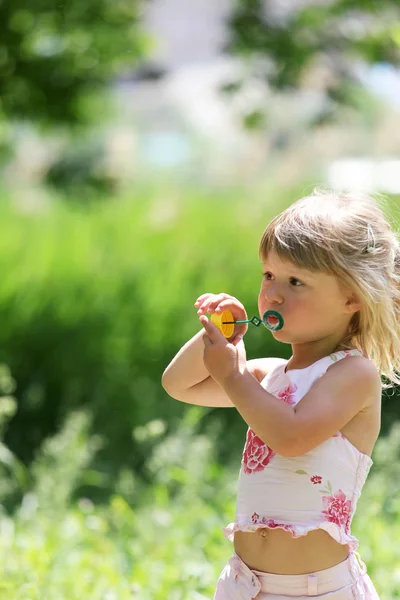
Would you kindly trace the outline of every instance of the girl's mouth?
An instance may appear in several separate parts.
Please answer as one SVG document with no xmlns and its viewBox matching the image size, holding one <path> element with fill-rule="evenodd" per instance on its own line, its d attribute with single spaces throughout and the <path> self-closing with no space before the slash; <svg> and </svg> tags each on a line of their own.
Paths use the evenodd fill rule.
<svg viewBox="0 0 400 600">
<path fill-rule="evenodd" d="M 265 312 L 262 319 L 265 326 L 271 331 L 277 331 L 281 329 L 284 325 L 284 320 L 281 314 L 276 311 L 271 310 Z"/>
</svg>

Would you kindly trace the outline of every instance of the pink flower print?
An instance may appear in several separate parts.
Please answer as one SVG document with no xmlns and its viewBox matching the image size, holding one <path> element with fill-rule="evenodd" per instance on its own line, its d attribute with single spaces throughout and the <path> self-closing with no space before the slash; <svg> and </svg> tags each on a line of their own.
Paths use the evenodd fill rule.
<svg viewBox="0 0 400 600">
<path fill-rule="evenodd" d="M 366 355 L 361 351 L 357 349 L 353 349 L 349 350 L 344 350 L 345 355 L 348 356 L 357 356 L 361 355 L 365 357 Z"/>
<path fill-rule="evenodd" d="M 279 392 L 278 392 L 277 396 L 283 400 L 285 402 L 292 406 L 296 404 L 295 399 L 294 401 L 293 395 L 297 390 L 298 389 L 296 385 L 297 384 L 291 384 L 285 388 Z"/>
<path fill-rule="evenodd" d="M 244 472 L 249 474 L 255 472 L 263 471 L 269 463 L 276 453 L 263 442 L 254 432 L 250 427 L 247 432 L 246 441 L 242 459 L 243 463 Z"/>
<path fill-rule="evenodd" d="M 286 524 L 281 524 L 272 519 L 264 517 L 260 518 L 260 517 L 257 513 L 253 513 L 252 518 L 253 523 L 258 524 L 262 524 L 271 529 L 277 528 L 281 528 L 287 531 L 294 531 L 294 526 Z"/>
<path fill-rule="evenodd" d="M 341 437 L 343 439 L 348 439 L 341 433 L 343 432 L 339 431 L 332 436 L 332 437 L 336 438 L 337 437 Z"/>
<path fill-rule="evenodd" d="M 293 530 L 293 526 L 292 525 L 284 524 L 280 524 L 275 521 L 272 519 L 267 519 L 264 517 L 261 521 L 261 523 L 265 525 L 267 527 L 272 529 L 277 528 L 281 528 L 287 531 L 291 531 Z"/>
<path fill-rule="evenodd" d="M 333 353 L 329 356 L 333 362 L 338 362 L 336 361 L 340 360 L 336 354 L 342 352 L 344 353 L 345 357 L 352 356 L 361 356 L 359 355 L 365 356 L 365 354 L 359 350 L 357 349 L 349 349 L 345 350 L 339 351 L 337 353 Z"/>
<path fill-rule="evenodd" d="M 311 477 L 310 480 L 314 485 L 322 483 L 322 477 L 317 475 L 315 475 Z"/>
<path fill-rule="evenodd" d="M 341 490 L 338 490 L 338 492 L 332 496 L 323 496 L 322 499 L 325 510 L 321 511 L 324 516 L 325 514 L 325 520 L 335 523 L 339 526 L 347 524 L 350 518 L 351 512 L 351 501 L 346 499 L 345 493 Z"/>
</svg>

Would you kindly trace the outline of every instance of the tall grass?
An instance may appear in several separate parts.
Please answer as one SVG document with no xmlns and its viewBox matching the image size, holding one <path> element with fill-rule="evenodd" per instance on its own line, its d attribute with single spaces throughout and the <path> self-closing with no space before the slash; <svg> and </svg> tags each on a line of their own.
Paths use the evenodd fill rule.
<svg viewBox="0 0 400 600">
<path fill-rule="evenodd" d="M 115 470 L 122 466 L 132 466 L 144 476 L 143 457 L 132 433 L 135 427 L 144 425 L 155 416 L 165 420 L 168 428 L 173 428 L 186 408 L 167 397 L 160 384 L 161 374 L 178 347 L 200 328 L 193 304 L 197 296 L 207 290 L 225 290 L 240 297 L 252 315 L 257 313 L 256 299 L 260 276 L 257 247 L 263 225 L 277 209 L 277 195 L 271 190 L 237 190 L 214 192 L 171 189 L 138 189 L 134 197 L 114 199 L 87 210 L 57 200 L 36 212 L 24 212 L 5 200 L 0 206 L 2 233 L 0 244 L 0 267 L 2 275 L 0 290 L 0 360 L 10 365 L 17 382 L 19 409 L 7 433 L 7 442 L 28 465 L 39 443 L 56 431 L 70 411 L 86 407 L 93 416 L 92 428 L 103 438 L 104 446 L 95 457 L 97 471 L 103 471 L 103 477 L 87 482 L 99 496 L 112 490 Z M 248 353 L 275 353 L 273 339 L 266 332 L 254 331 L 249 338 Z M 242 424 L 228 411 L 218 416 L 230 422 L 228 438 L 232 447 Z M 221 458 L 228 461 L 230 453 L 221 449 Z"/>
<path fill-rule="evenodd" d="M 0 512 L 0 559 L 2 566 L 0 581 L 0 600 L 51 600 L 55 599 L 80 600 L 83 596 L 95 600 L 163 600 L 167 598 L 175 600 L 205 600 L 212 597 L 219 574 L 232 552 L 232 544 L 223 538 L 221 528 L 233 519 L 238 469 L 226 469 L 217 463 L 215 451 L 221 431 L 215 426 L 204 434 L 198 434 L 201 407 L 190 407 L 174 433 L 165 437 L 148 455 L 147 465 L 153 481 L 146 486 L 129 471 L 122 472 L 116 481 L 114 493 L 106 504 L 97 504 L 85 496 L 72 500 L 75 491 L 88 469 L 91 455 L 98 447 L 98 439 L 90 434 L 90 420 L 84 412 L 71 413 L 58 433 L 44 442 L 37 454 L 29 474 L 29 486 L 12 514 Z M 382 600 L 390 600 L 400 595 L 400 554 L 398 540 L 400 534 L 399 473 L 400 445 L 400 424 L 393 427 L 389 436 L 378 441 L 374 455 L 375 463 L 359 503 L 352 530 L 360 541 L 360 551 Z M 144 443 L 161 426 L 155 422 L 136 433 Z M 1 479 L 3 491 L 7 479 L 18 479 L 18 469 L 15 463 Z"/>
</svg>

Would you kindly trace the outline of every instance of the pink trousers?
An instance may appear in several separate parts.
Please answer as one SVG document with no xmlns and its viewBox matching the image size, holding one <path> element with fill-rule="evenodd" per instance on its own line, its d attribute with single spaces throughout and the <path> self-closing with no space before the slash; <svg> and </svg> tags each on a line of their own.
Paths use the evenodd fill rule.
<svg viewBox="0 0 400 600">
<path fill-rule="evenodd" d="M 365 565 L 357 552 L 351 552 L 344 561 L 330 568 L 311 573 L 298 575 L 285 575 L 268 573 L 250 569 L 235 552 L 220 574 L 213 600 L 250 600 L 255 598 L 259 600 L 289 600 L 293 598 L 300 600 L 307 600 L 311 597 L 327 600 L 380 600 L 369 576 Z"/>
</svg>

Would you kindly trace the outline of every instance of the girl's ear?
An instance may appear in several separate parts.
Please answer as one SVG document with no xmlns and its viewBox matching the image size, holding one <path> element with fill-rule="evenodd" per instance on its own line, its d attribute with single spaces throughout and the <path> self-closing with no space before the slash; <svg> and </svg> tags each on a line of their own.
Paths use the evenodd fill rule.
<svg viewBox="0 0 400 600">
<path fill-rule="evenodd" d="M 348 293 L 345 306 L 346 310 L 346 312 L 350 313 L 354 313 L 360 310 L 362 305 L 358 295 L 353 291 L 349 289 Z"/>
<path fill-rule="evenodd" d="M 351 286 L 342 280 L 339 281 L 340 292 L 345 303 L 344 310 L 345 308 L 345 313 L 350 314 L 356 313 L 357 311 L 361 310 L 362 306 L 361 300 L 358 295 Z"/>
</svg>

